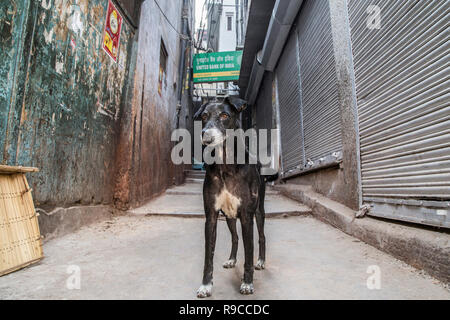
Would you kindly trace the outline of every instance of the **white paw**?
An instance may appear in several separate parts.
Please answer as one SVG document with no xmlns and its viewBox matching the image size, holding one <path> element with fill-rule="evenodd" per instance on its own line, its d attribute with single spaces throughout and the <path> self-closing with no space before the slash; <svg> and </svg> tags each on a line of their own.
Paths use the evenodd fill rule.
<svg viewBox="0 0 450 320">
<path fill-rule="evenodd" d="M 265 269 L 265 261 L 260 259 L 258 259 L 256 266 L 255 264 L 255 269 L 257 270 L 261 270 Z"/>
<path fill-rule="evenodd" d="M 253 283 L 248 284 L 246 283 L 242 283 L 240 287 L 240 293 L 244 295 L 254 294 L 254 287 Z"/>
<path fill-rule="evenodd" d="M 212 292 L 212 288 L 213 284 L 211 283 L 206 285 L 201 285 L 201 286 L 197 291 L 197 297 L 200 298 L 205 298 L 211 296 Z"/>
<path fill-rule="evenodd" d="M 223 268 L 234 268 L 236 264 L 236 260 L 234 259 L 230 259 L 223 263 Z"/>
</svg>

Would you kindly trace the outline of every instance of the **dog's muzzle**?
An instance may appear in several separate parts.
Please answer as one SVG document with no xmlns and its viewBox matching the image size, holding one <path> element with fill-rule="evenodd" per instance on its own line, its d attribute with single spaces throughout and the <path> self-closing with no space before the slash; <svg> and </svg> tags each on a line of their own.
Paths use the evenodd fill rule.
<svg viewBox="0 0 450 320">
<path fill-rule="evenodd" d="M 213 128 L 211 129 L 205 129 L 202 131 L 203 135 L 202 136 L 202 141 L 203 145 L 208 146 L 214 146 L 220 144 L 224 141 L 224 137 L 221 131 L 217 129 Z"/>
</svg>

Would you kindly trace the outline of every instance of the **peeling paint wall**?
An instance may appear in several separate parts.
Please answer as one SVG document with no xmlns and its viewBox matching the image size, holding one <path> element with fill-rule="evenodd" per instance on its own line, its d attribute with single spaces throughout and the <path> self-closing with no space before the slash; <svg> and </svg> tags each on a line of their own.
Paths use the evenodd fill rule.
<svg viewBox="0 0 450 320">
<path fill-rule="evenodd" d="M 112 203 L 114 190 L 115 155 L 120 123 L 120 117 L 129 77 L 133 77 L 133 69 L 128 68 L 135 30 L 124 20 L 121 33 L 120 53 L 117 65 L 102 49 L 102 35 L 108 0 L 13 0 L 0 2 L 0 129 L 1 163 L 40 167 L 40 173 L 30 175 L 36 205 L 43 207 L 65 206 L 80 204 Z M 10 21 L 11 29 L 6 22 Z"/>
<path fill-rule="evenodd" d="M 37 206 L 47 211 L 53 208 L 90 204 L 113 204 L 122 209 L 137 205 L 164 191 L 169 186 L 183 181 L 183 166 L 173 166 L 170 156 L 173 143 L 169 139 L 177 121 L 177 90 L 182 83 L 178 83 L 181 41 L 180 37 L 183 0 L 159 1 L 160 9 L 153 0 L 147 0 L 142 3 L 140 19 L 123 19 L 118 62 L 114 62 L 102 49 L 102 36 L 109 0 L 12 0 L 0 2 L 0 163 L 11 165 L 34 166 L 40 168 L 40 172 L 29 176 Z M 158 93 L 158 82 L 161 39 L 164 43 L 168 54 L 167 69 L 162 91 Z M 188 90 L 184 90 L 180 124 L 184 128 L 192 119 Z M 189 16 L 191 28 L 193 23 L 193 0 L 191 0 Z M 136 30 L 129 21 L 140 21 Z M 129 2 L 120 0 L 118 4 L 120 8 Z"/>
<path fill-rule="evenodd" d="M 21 57 L 19 53 L 24 44 L 24 40 L 22 36 L 24 33 L 25 23 L 27 16 L 29 2 L 25 1 L 5 1 L 0 3 L 0 139 L 1 153 L 6 149 L 6 143 L 9 133 L 7 129 L 10 121 L 13 121 L 14 114 L 10 113 L 11 110 L 10 105 L 14 103 L 16 96 L 16 91 L 21 89 L 16 85 L 19 74 L 18 70 Z"/>
</svg>

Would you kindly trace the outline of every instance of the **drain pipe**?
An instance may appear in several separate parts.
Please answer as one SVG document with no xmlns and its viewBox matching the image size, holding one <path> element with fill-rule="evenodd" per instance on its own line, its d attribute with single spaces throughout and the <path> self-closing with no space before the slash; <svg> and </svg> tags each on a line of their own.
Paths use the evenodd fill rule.
<svg viewBox="0 0 450 320">
<path fill-rule="evenodd" d="M 249 83 L 245 94 L 245 98 L 249 105 L 253 105 L 256 99 L 262 80 L 265 71 L 273 71 L 279 59 L 293 23 L 300 9 L 303 0 L 277 0 L 274 7 L 262 50 L 258 52 L 255 58 L 249 80 Z"/>
<path fill-rule="evenodd" d="M 189 40 L 188 29 L 188 16 L 189 4 L 188 0 L 183 0 L 182 15 L 182 24 L 181 43 L 181 47 L 179 60 L 178 73 L 178 85 L 176 113 L 176 129 L 180 128 L 179 127 L 180 121 L 180 117 L 182 106 L 182 97 L 184 82 L 185 71 L 185 67 L 186 60 L 185 58 L 187 46 L 187 41 Z"/>
</svg>

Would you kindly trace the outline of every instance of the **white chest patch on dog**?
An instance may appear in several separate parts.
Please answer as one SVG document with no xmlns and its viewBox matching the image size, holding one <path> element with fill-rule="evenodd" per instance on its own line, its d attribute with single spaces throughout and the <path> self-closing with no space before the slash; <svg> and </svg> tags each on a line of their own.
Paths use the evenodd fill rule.
<svg viewBox="0 0 450 320">
<path fill-rule="evenodd" d="M 225 215 L 229 218 L 234 220 L 237 216 L 237 211 L 241 203 L 241 199 L 237 197 L 232 194 L 225 188 L 216 196 L 215 203 L 215 210 L 222 210 Z"/>
</svg>

